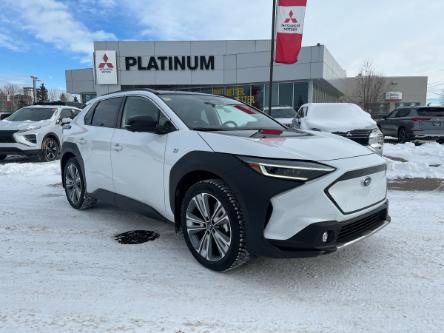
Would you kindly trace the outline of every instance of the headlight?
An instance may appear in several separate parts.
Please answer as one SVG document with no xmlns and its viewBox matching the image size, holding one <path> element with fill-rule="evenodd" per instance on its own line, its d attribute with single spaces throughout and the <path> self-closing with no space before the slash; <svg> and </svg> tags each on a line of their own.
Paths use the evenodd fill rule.
<svg viewBox="0 0 444 333">
<path fill-rule="evenodd" d="M 370 133 L 369 140 L 369 145 L 372 145 L 370 146 L 377 144 L 382 145 L 384 142 L 384 136 L 382 132 L 377 128 Z"/>
<path fill-rule="evenodd" d="M 384 137 L 383 133 L 377 128 L 370 133 L 369 140 L 369 147 L 374 151 L 381 155 L 382 155 L 383 151 Z"/>
<path fill-rule="evenodd" d="M 326 175 L 336 170 L 335 168 L 325 165 L 313 162 L 285 160 L 280 160 L 264 159 L 240 156 L 239 158 L 253 170 L 265 176 L 283 179 L 286 179 L 304 182 Z"/>
</svg>

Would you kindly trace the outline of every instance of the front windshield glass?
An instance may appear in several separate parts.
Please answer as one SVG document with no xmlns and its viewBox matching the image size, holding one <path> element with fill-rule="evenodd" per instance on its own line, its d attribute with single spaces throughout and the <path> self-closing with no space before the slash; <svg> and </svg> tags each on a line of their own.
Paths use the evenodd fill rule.
<svg viewBox="0 0 444 333">
<path fill-rule="evenodd" d="M 178 116 L 190 129 L 203 130 L 249 130 L 272 129 L 284 130 L 284 127 L 261 112 L 251 107 L 231 99 L 217 96 L 206 95 L 168 94 L 159 96 Z"/>
<path fill-rule="evenodd" d="M 56 110 L 56 108 L 39 108 L 28 107 L 20 109 L 7 118 L 8 121 L 39 121 L 46 120 L 50 119 Z"/>
<path fill-rule="evenodd" d="M 292 108 L 272 108 L 272 112 L 271 113 L 272 117 L 277 118 L 295 118 L 296 116 L 296 111 Z"/>
</svg>

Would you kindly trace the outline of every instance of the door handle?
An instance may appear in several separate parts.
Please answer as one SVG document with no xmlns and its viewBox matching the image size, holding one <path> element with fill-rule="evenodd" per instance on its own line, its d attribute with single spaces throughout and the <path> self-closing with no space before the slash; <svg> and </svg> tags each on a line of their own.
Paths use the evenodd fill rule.
<svg viewBox="0 0 444 333">
<path fill-rule="evenodd" d="M 79 138 L 78 143 L 81 144 L 86 144 L 87 142 L 85 138 Z"/>
<path fill-rule="evenodd" d="M 120 144 L 114 144 L 112 147 L 113 150 L 117 152 L 121 151 L 123 148 Z"/>
</svg>

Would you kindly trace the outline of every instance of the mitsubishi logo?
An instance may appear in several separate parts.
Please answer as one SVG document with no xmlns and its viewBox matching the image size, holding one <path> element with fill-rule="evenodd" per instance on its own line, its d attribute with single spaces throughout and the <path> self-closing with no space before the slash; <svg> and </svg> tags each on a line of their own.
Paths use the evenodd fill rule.
<svg viewBox="0 0 444 333">
<path fill-rule="evenodd" d="M 285 19 L 285 22 L 283 23 L 289 23 L 291 21 L 292 23 L 296 23 L 298 22 L 296 18 L 295 19 L 294 14 L 292 10 L 289 13 L 289 17 Z"/>
<path fill-rule="evenodd" d="M 98 68 L 100 69 L 104 69 L 106 65 L 107 68 L 108 66 L 108 69 L 113 69 L 113 65 L 112 63 L 108 63 L 108 59 L 109 59 L 107 55 L 106 56 L 106 52 L 103 57 L 103 62 L 99 64 Z"/>
<path fill-rule="evenodd" d="M 364 178 L 361 182 L 362 186 L 366 187 L 370 186 L 371 182 L 372 184 L 372 179 L 371 177 L 368 177 Z"/>
<path fill-rule="evenodd" d="M 346 135 L 347 137 L 351 137 L 353 134 L 351 132 L 347 132 Z"/>
</svg>

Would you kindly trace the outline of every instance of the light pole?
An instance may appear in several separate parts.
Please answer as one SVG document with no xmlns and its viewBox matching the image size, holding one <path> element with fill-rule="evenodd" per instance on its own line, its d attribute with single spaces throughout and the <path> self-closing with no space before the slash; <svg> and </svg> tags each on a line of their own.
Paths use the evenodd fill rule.
<svg viewBox="0 0 444 333">
<path fill-rule="evenodd" d="M 37 79 L 39 78 L 35 76 L 31 76 L 31 78 L 33 81 L 33 104 L 37 103 L 36 102 L 36 82 L 41 81 L 41 80 Z"/>
</svg>

